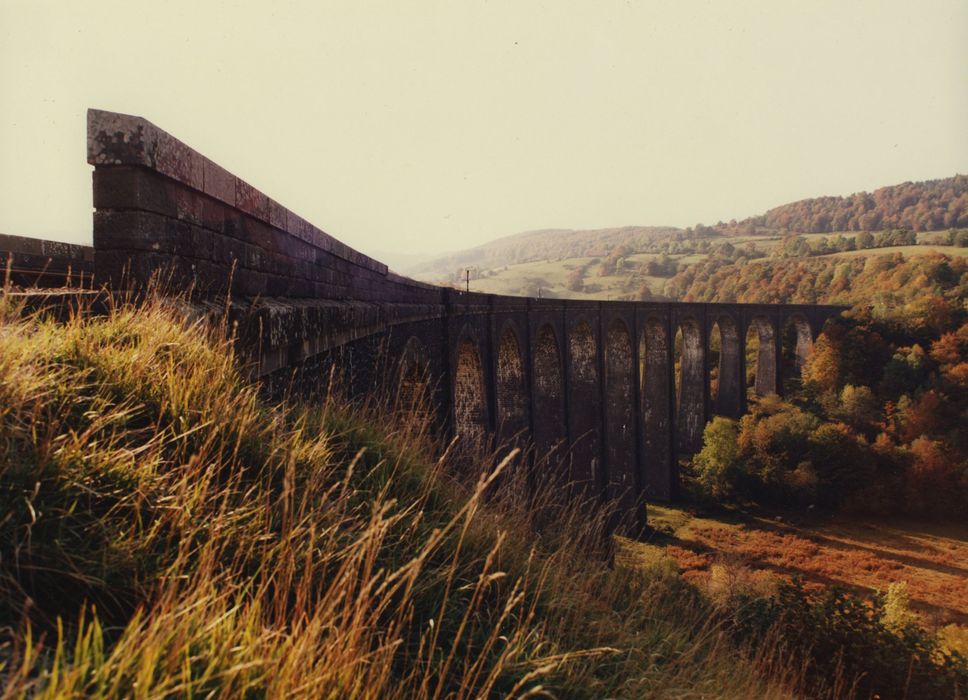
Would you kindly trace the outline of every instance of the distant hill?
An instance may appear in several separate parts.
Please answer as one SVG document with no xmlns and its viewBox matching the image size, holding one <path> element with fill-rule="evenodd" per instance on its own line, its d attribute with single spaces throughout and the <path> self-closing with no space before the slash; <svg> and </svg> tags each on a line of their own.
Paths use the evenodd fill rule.
<svg viewBox="0 0 968 700">
<path fill-rule="evenodd" d="M 524 232 L 500 238 L 477 247 L 451 254 L 408 268 L 406 272 L 421 279 L 438 279 L 455 275 L 457 271 L 467 268 L 491 269 L 520 263 L 559 258 L 590 257 L 603 257 L 619 246 L 627 246 L 635 250 L 639 250 L 658 240 L 682 233 L 681 229 L 669 227 L 629 226 L 625 227 L 588 230 L 558 229 L 546 229 Z"/>
<path fill-rule="evenodd" d="M 916 231 L 932 231 L 953 228 L 968 227 L 968 175 L 956 175 L 949 178 L 918 182 L 911 182 L 880 188 L 871 193 L 861 192 L 846 196 L 827 196 L 807 199 L 775 207 L 764 214 L 728 224 L 719 223 L 716 228 L 726 235 L 751 235 L 780 232 L 803 233 L 824 233 L 846 231 L 875 231 L 889 229 L 906 229 Z"/>
<path fill-rule="evenodd" d="M 545 229 L 510 235 L 479 246 L 408 267 L 405 273 L 429 281 L 455 280 L 462 269 L 494 270 L 523 263 L 581 258 L 604 258 L 623 248 L 629 253 L 658 253 L 657 243 L 674 239 L 708 239 L 723 236 L 780 236 L 792 233 L 819 233 L 905 229 L 913 231 L 932 231 L 968 227 L 968 175 L 956 175 L 948 178 L 919 182 L 909 182 L 845 196 L 824 196 L 785 204 L 741 221 L 720 222 L 715 225 L 683 229 L 673 227 L 633 226 L 587 230 L 561 229 Z"/>
</svg>

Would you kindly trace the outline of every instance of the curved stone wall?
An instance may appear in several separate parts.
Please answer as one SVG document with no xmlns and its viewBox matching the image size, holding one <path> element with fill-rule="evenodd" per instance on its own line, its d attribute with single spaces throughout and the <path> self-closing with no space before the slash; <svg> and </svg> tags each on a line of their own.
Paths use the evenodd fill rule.
<svg viewBox="0 0 968 700">
<path fill-rule="evenodd" d="M 676 495 L 676 459 L 700 447 L 704 423 L 716 412 L 735 417 L 745 411 L 745 329 L 757 327 L 761 343 L 757 390 L 781 392 L 780 331 L 792 318 L 799 324 L 796 356 L 800 362 L 826 319 L 840 311 L 839 307 L 607 302 L 536 299 L 470 293 L 420 283 L 392 273 L 386 266 L 348 247 L 141 117 L 91 110 L 88 116 L 88 162 L 94 166 L 94 271 L 96 282 L 141 289 L 155 281 L 171 292 L 228 304 L 241 352 L 265 384 L 290 386 L 293 375 L 306 391 L 321 390 L 332 375 L 352 394 L 367 395 L 389 375 L 397 382 L 398 403 L 408 404 L 417 390 L 432 392 L 440 425 L 471 448 L 533 444 L 535 478 L 578 483 L 581 492 L 619 499 L 626 509 L 637 509 L 643 499 L 668 500 Z M 710 398 L 707 361 L 709 336 L 714 323 L 720 329 L 719 390 L 715 403 Z M 682 328 L 681 398 L 676 402 L 672 338 Z"/>
</svg>

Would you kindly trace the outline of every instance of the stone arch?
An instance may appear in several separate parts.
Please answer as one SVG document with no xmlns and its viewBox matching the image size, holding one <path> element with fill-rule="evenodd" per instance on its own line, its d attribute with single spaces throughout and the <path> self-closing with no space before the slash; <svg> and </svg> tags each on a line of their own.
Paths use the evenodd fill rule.
<svg viewBox="0 0 968 700">
<path fill-rule="evenodd" d="M 807 318 L 799 313 L 793 313 L 786 318 L 780 340 L 781 344 L 781 355 L 783 366 L 782 376 L 799 384 L 802 370 L 813 349 L 813 331 Z"/>
<path fill-rule="evenodd" d="M 677 335 L 681 335 L 681 347 L 679 351 L 679 369 L 676 384 L 676 431 L 679 453 L 684 456 L 694 454 L 701 446 L 705 417 L 705 391 L 703 333 L 699 322 L 690 316 L 679 321 Z"/>
<path fill-rule="evenodd" d="M 744 387 L 741 375 L 741 361 L 739 328 L 735 318 L 725 313 L 715 320 L 710 336 L 710 347 L 712 347 L 714 334 L 718 339 L 718 348 L 715 359 L 711 358 L 710 394 L 713 410 L 716 414 L 737 418 L 742 414 L 742 398 Z M 715 372 L 715 383 L 711 376 Z"/>
<path fill-rule="evenodd" d="M 411 336 L 404 345 L 399 364 L 397 375 L 398 379 L 395 396 L 395 408 L 396 412 L 418 415 L 425 418 L 429 416 L 431 412 L 429 407 L 430 395 L 430 383 L 429 362 L 425 346 L 416 336 Z"/>
<path fill-rule="evenodd" d="M 483 449 L 485 441 L 487 421 L 483 371 L 480 355 L 476 342 L 465 335 L 458 344 L 454 378 L 454 423 L 456 435 L 460 438 L 459 451 L 466 456 L 477 454 Z"/>
<path fill-rule="evenodd" d="M 765 396 L 772 393 L 778 393 L 777 340 L 774 325 L 767 317 L 758 314 L 750 320 L 746 334 L 747 374 L 747 386 L 752 379 L 753 394 L 757 396 Z"/>
<path fill-rule="evenodd" d="M 608 499 L 617 499 L 623 506 L 622 510 L 627 512 L 634 507 L 638 494 L 635 464 L 634 419 L 633 350 L 631 338 L 627 325 L 622 319 L 616 318 L 608 326 L 605 345 L 605 414 L 607 457 L 606 463 Z"/>
<path fill-rule="evenodd" d="M 569 452 L 571 463 L 571 480 L 583 488 L 593 490 L 601 485 L 601 401 L 598 348 L 596 336 L 590 323 L 581 318 L 571 329 L 569 335 L 569 432 L 571 443 Z"/>
<path fill-rule="evenodd" d="M 672 374 L 670 345 L 665 322 L 656 318 L 648 318 L 644 324 L 639 339 L 639 372 L 642 428 L 641 432 L 642 477 L 641 481 L 644 497 L 670 501 L 673 495 L 675 478 L 672 462 L 671 442 L 672 418 L 670 410 L 673 390 L 670 380 Z"/>
<path fill-rule="evenodd" d="M 536 334 L 533 355 L 534 407 L 533 433 L 537 462 L 546 465 L 557 464 L 559 458 L 555 454 L 562 446 L 564 439 L 565 412 L 564 405 L 564 387 L 561 357 L 557 336 L 551 324 L 546 323 L 540 326 Z"/>
<path fill-rule="evenodd" d="M 510 322 L 505 325 L 499 341 L 497 357 L 497 390 L 496 394 L 498 435 L 503 439 L 512 438 L 526 428 L 527 420 L 527 387 L 520 342 L 514 326 Z"/>
</svg>

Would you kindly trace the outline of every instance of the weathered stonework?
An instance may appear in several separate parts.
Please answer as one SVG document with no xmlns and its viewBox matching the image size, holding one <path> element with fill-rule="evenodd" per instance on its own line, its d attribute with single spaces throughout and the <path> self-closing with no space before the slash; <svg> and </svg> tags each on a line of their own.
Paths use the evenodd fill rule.
<svg viewBox="0 0 968 700">
<path fill-rule="evenodd" d="M 94 166 L 94 249 L 0 236 L 0 251 L 11 252 L 16 283 L 62 285 L 70 269 L 69 285 L 107 284 L 114 289 L 142 289 L 155 277 L 172 294 L 190 294 L 196 303 L 228 311 L 241 359 L 269 391 L 323 394 L 334 388 L 363 398 L 388 388 L 399 410 L 412 410 L 421 395 L 430 393 L 438 425 L 447 435 L 458 435 L 467 461 L 481 448 L 532 445 L 532 488 L 537 480 L 550 483 L 565 496 L 618 499 L 627 516 L 616 521 L 631 524 L 642 515 L 642 500 L 670 500 L 677 494 L 677 459 L 699 448 L 705 423 L 716 413 L 735 417 L 745 412 L 746 331 L 752 327 L 760 340 L 755 382 L 757 393 L 782 392 L 784 372 L 797 372 L 826 319 L 842 310 L 831 306 L 599 302 L 519 298 L 466 292 L 423 284 L 394 274 L 381 263 L 351 249 L 143 118 L 92 110 L 88 114 L 88 162 Z M 714 401 L 709 389 L 708 343 L 714 325 L 720 330 L 719 388 Z M 782 328 L 796 324 L 795 347 L 787 350 L 789 369 L 781 361 Z M 680 376 L 676 378 L 673 340 L 679 328 L 683 334 Z"/>
<path fill-rule="evenodd" d="M 488 422 L 486 413 L 482 366 L 477 346 L 471 339 L 465 338 L 459 343 L 454 381 L 454 393 L 453 404 L 455 429 L 460 439 L 458 450 L 467 459 L 472 459 L 481 453 L 484 448 Z"/>
<path fill-rule="evenodd" d="M 601 446 L 601 428 L 603 420 L 601 405 L 602 395 L 599 365 L 601 361 L 597 332 L 588 320 L 597 321 L 597 309 L 592 309 L 593 314 L 578 316 L 577 321 L 570 326 L 568 346 L 569 356 L 567 385 L 569 393 L 568 430 L 570 441 L 569 455 L 571 479 L 585 492 L 593 493 L 604 488 L 603 456 Z"/>
<path fill-rule="evenodd" d="M 498 434 L 507 439 L 512 439 L 526 428 L 527 414 L 527 387 L 521 346 L 514 328 L 508 324 L 501 336 L 498 348 L 496 397 L 497 403 Z"/>
<path fill-rule="evenodd" d="M 640 491 L 638 482 L 636 453 L 635 406 L 633 385 L 634 379 L 633 347 L 628 327 L 622 319 L 616 318 L 609 323 L 606 335 L 605 352 L 605 443 L 607 447 L 605 463 L 608 473 L 606 497 L 622 504 L 622 510 L 628 512 L 633 510 Z"/>
<path fill-rule="evenodd" d="M 561 357 L 555 332 L 550 324 L 543 324 L 539 327 L 533 351 L 534 402 L 533 439 L 535 448 L 536 460 L 540 465 L 537 471 L 537 477 L 542 483 L 551 480 L 568 482 L 562 473 L 566 467 L 563 463 L 566 444 L 565 423 L 565 399 Z"/>
</svg>

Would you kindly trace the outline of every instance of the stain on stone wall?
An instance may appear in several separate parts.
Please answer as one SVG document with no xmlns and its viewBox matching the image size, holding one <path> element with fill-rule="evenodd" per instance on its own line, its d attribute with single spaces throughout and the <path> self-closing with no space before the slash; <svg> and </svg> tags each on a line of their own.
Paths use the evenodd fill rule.
<svg viewBox="0 0 968 700">
<path fill-rule="evenodd" d="M 527 389 L 520 343 L 514 329 L 509 325 L 504 330 L 498 347 L 497 366 L 497 415 L 499 436 L 503 440 L 512 438 L 525 428 L 527 423 Z"/>
<path fill-rule="evenodd" d="M 695 319 L 688 318 L 681 322 L 679 328 L 682 335 L 682 342 L 678 382 L 677 407 L 677 426 L 678 450 L 680 456 L 691 455 L 701 448 L 705 409 L 704 402 L 705 381 L 704 376 L 704 356 L 701 327 Z"/>
<path fill-rule="evenodd" d="M 635 465 L 636 460 L 634 420 L 633 352 L 631 338 L 626 324 L 619 318 L 610 323 L 606 336 L 605 349 L 605 412 L 607 459 L 607 498 L 621 502 L 623 512 L 635 507 L 638 492 Z"/>
<path fill-rule="evenodd" d="M 672 400 L 670 380 L 671 372 L 670 362 L 671 356 L 665 323 L 659 319 L 651 318 L 645 322 L 640 338 L 640 386 L 642 431 L 641 466 L 643 494 L 647 499 L 670 500 L 674 492 L 674 476 L 672 464 L 671 443 L 672 421 L 670 411 Z"/>
<path fill-rule="evenodd" d="M 715 325 L 719 332 L 719 356 L 717 366 L 717 384 L 715 394 L 711 394 L 713 398 L 713 410 L 716 414 L 736 418 L 742 414 L 742 392 L 739 333 L 737 322 L 731 316 L 723 315 L 718 318 Z"/>
<path fill-rule="evenodd" d="M 572 443 L 569 451 L 571 466 L 571 479 L 577 487 L 589 493 L 596 492 L 603 486 L 600 426 L 602 422 L 597 344 L 592 328 L 586 320 L 579 320 L 569 333 L 569 357 L 570 361 L 569 386 L 571 407 L 569 413 L 569 433 Z"/>
<path fill-rule="evenodd" d="M 806 319 L 799 315 L 794 315 L 790 319 L 794 326 L 796 331 L 796 343 L 794 349 L 795 365 L 795 369 L 798 375 L 802 370 L 807 360 L 812 352 L 813 344 L 813 339 L 811 329 Z"/>
<path fill-rule="evenodd" d="M 757 316 L 752 319 L 751 326 L 755 333 L 758 341 L 758 349 L 756 355 L 754 381 L 754 391 L 757 396 L 765 396 L 772 393 L 777 393 L 777 373 L 776 340 L 775 331 L 773 325 L 766 317 Z"/>
<path fill-rule="evenodd" d="M 535 413 L 534 432 L 536 475 L 539 481 L 545 481 L 550 477 L 560 480 L 564 476 L 560 473 L 564 436 L 564 393 L 561 358 L 555 333 L 550 324 L 543 324 L 538 331 L 533 353 L 534 391 L 534 409 Z"/>
<path fill-rule="evenodd" d="M 465 338 L 460 341 L 458 349 L 454 385 L 454 415 L 455 431 L 460 440 L 459 451 L 466 462 L 479 454 L 484 446 L 487 426 L 482 366 L 478 349 L 473 340 Z"/>
<path fill-rule="evenodd" d="M 420 340 L 412 336 L 405 345 L 400 361 L 398 374 L 399 378 L 396 395 L 395 408 L 397 412 L 412 416 L 419 421 L 425 421 L 429 419 L 431 414 L 431 403 L 429 370 L 426 350 Z"/>
</svg>

